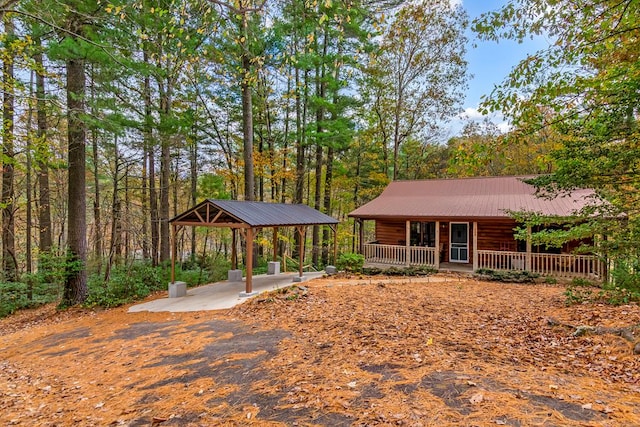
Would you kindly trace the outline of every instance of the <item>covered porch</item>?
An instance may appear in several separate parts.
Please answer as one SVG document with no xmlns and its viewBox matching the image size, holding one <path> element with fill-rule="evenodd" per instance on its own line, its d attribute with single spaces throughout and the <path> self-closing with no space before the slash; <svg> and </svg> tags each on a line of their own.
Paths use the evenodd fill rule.
<svg viewBox="0 0 640 427">
<path fill-rule="evenodd" d="M 533 247 L 530 238 L 525 242 L 516 241 L 513 235 L 513 228 L 517 225 L 512 221 L 490 221 L 432 220 L 424 219 L 404 220 L 404 222 L 376 219 L 376 241 L 365 243 L 363 219 L 359 219 L 360 229 L 360 253 L 364 256 L 366 264 L 373 265 L 406 267 L 417 266 L 425 266 L 440 270 L 476 271 L 480 269 L 529 271 L 540 275 L 564 278 L 582 277 L 592 279 L 602 279 L 605 274 L 605 266 L 601 259 L 595 255 L 580 255 L 569 253 L 543 253 L 540 248 Z M 403 224 L 404 230 L 399 229 Z"/>
</svg>

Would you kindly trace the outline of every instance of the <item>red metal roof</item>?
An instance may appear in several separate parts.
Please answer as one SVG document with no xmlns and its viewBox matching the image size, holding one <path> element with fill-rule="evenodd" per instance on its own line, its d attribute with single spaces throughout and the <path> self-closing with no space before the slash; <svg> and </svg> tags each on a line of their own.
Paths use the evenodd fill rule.
<svg viewBox="0 0 640 427">
<path fill-rule="evenodd" d="M 407 181 L 397 181 L 390 183 L 379 197 L 351 212 L 349 216 L 359 218 L 372 218 L 383 217 L 406 218 L 426 217 L 433 218 L 500 218 L 509 217 L 509 211 L 537 212 L 544 215 L 568 217 L 594 200 L 590 197 L 594 194 L 592 190 L 578 190 L 568 195 L 550 199 L 536 196 L 534 187 L 522 181 L 528 177 L 492 177 Z"/>
</svg>

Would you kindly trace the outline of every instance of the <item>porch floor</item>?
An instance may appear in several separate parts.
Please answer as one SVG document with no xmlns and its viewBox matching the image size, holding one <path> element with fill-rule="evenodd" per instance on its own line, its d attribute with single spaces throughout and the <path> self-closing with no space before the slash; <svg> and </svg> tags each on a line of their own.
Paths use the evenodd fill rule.
<svg viewBox="0 0 640 427">
<path fill-rule="evenodd" d="M 444 262 L 440 264 L 438 271 L 443 272 L 454 272 L 472 274 L 473 272 L 473 267 L 471 264 L 461 263 L 456 263 Z M 394 267 L 397 268 L 403 268 L 403 265 L 394 265 L 381 263 L 369 262 L 365 262 L 364 267 L 369 267 L 373 268 L 386 269 Z"/>
</svg>

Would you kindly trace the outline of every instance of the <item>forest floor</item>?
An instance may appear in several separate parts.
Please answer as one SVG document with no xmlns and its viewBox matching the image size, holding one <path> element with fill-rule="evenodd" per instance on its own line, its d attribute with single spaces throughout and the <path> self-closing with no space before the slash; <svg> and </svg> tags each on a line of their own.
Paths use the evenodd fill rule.
<svg viewBox="0 0 640 427">
<path fill-rule="evenodd" d="M 127 307 L 101 311 L 75 309 L 57 313 L 52 305 L 20 313 L 0 321 L 0 425 L 43 426 L 189 426 L 230 425 L 284 426 L 301 425 L 344 426 L 396 425 L 417 426 L 640 426 L 640 355 L 633 355 L 634 342 L 608 331 L 640 324 L 640 309 L 637 305 L 611 306 L 592 304 L 565 306 L 561 286 L 496 284 L 449 275 L 443 283 L 427 279 L 348 277 L 323 278 L 260 296 L 230 310 L 183 313 L 127 313 Z M 574 325 L 601 327 L 596 333 L 575 334 Z"/>
</svg>

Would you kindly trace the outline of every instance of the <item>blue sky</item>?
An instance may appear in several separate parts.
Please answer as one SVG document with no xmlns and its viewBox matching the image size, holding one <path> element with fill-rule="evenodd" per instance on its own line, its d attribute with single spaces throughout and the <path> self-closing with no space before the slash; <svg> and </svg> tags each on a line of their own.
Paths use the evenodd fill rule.
<svg viewBox="0 0 640 427">
<path fill-rule="evenodd" d="M 473 120 L 483 120 L 477 111 L 482 95 L 488 95 L 496 85 L 500 84 L 510 71 L 520 60 L 525 59 L 528 53 L 532 53 L 547 46 L 547 41 L 542 38 L 537 38 L 533 40 L 527 40 L 520 44 L 516 42 L 504 40 L 497 42 L 479 42 L 474 34 L 470 29 L 467 34 L 469 41 L 467 52 L 468 70 L 472 75 L 463 105 L 466 115 Z M 485 12 L 496 10 L 508 2 L 505 0 L 453 0 L 460 2 L 467 11 L 471 21 Z M 508 125 L 501 116 L 494 116 L 491 120 L 500 125 L 501 130 L 506 130 Z M 458 133 L 465 120 L 451 124 L 451 135 Z M 478 47 L 473 47 L 474 42 Z"/>
</svg>

